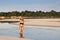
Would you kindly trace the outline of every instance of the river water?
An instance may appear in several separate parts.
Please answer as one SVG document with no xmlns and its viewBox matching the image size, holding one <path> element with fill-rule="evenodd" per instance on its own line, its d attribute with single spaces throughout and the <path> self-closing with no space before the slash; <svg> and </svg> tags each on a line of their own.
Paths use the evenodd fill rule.
<svg viewBox="0 0 60 40">
<path fill-rule="evenodd" d="M 58 27 L 46 27 L 42 26 L 44 27 L 40 26 L 24 26 L 24 34 L 23 32 L 24 38 L 29 38 L 35 40 L 60 40 L 60 28 Z M 17 25 L 6 23 L 0 23 L 0 36 L 8 36 L 19 37 L 19 25 Z"/>
</svg>

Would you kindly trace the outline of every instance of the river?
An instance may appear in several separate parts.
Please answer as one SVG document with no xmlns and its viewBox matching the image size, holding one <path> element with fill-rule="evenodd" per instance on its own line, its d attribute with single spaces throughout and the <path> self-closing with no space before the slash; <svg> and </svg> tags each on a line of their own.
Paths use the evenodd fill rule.
<svg viewBox="0 0 60 40">
<path fill-rule="evenodd" d="M 34 40 L 60 40 L 60 28 L 58 27 L 48 27 L 36 26 L 24 26 L 24 33 L 23 34 L 24 38 L 30 38 Z M 8 36 L 19 37 L 19 25 L 12 24 L 6 23 L 0 23 L 0 36 Z"/>
</svg>

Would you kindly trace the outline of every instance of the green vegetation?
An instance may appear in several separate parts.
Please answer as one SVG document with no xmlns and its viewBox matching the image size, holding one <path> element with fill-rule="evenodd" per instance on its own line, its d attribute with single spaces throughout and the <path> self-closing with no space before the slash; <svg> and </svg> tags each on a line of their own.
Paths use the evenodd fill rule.
<svg viewBox="0 0 60 40">
<path fill-rule="evenodd" d="M 27 17 L 30 18 L 28 17 L 33 18 L 60 18 L 60 12 L 55 12 L 57 11 L 52 10 L 48 12 L 38 11 L 34 12 L 36 11 L 29 11 L 25 10 L 27 11 L 18 12 L 18 11 L 6 12 L 0 12 L 0 16 L 8 17 L 15 16 L 20 16 Z"/>
</svg>

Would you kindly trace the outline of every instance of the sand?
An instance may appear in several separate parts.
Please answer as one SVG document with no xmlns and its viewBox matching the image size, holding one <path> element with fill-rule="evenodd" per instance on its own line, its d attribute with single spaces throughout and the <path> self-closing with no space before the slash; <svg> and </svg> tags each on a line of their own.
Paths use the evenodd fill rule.
<svg viewBox="0 0 60 40">
<path fill-rule="evenodd" d="M 8 36 L 0 36 L 0 40 L 31 40 L 33 39 L 24 38 L 20 38 Z"/>
<path fill-rule="evenodd" d="M 56 19 L 58 18 L 54 19 L 25 19 L 25 23 L 24 21 L 25 25 L 36 26 L 47 26 L 56 27 L 60 27 L 60 19 Z"/>
</svg>

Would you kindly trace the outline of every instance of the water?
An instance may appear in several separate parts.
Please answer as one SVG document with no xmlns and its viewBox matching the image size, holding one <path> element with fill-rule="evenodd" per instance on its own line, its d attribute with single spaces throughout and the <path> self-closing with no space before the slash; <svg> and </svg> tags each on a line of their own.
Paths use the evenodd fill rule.
<svg viewBox="0 0 60 40">
<path fill-rule="evenodd" d="M 54 27 L 48 27 L 36 26 L 24 26 L 24 34 L 23 34 L 25 38 L 30 38 L 34 40 L 60 40 L 60 28 L 56 27 L 58 28 Z M 0 36 L 12 36 L 19 37 L 19 26 L 17 25 L 5 23 L 0 23 Z"/>
</svg>

